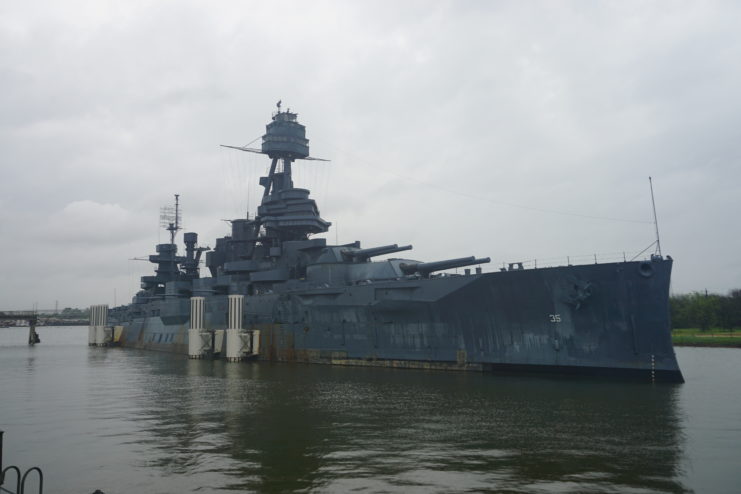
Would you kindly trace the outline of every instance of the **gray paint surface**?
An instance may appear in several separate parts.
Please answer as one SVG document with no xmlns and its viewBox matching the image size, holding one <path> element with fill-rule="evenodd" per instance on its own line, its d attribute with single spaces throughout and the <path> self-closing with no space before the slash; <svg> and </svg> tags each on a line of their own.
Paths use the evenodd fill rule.
<svg viewBox="0 0 741 494">
<path fill-rule="evenodd" d="M 455 274 L 440 271 L 490 262 L 488 258 L 467 257 L 429 262 L 395 258 L 373 261 L 372 257 L 407 250 L 412 246 L 390 245 L 363 249 L 359 244 L 331 245 L 310 235 L 327 231 L 330 223 L 320 217 L 318 208 L 306 189 L 294 188 L 292 170 L 295 159 L 309 159 L 305 128 L 297 122 L 296 114 L 278 109 L 264 134 L 262 150 L 237 148 L 270 156 L 270 173 L 259 180 L 264 189 L 256 217 L 231 220 L 232 235 L 217 239 L 214 250 L 206 253 L 206 264 L 212 276 L 201 278 L 195 259 L 197 235 L 187 232 L 187 256 L 177 256 L 176 244 L 160 244 L 150 262 L 156 264 L 155 275 L 142 277 L 142 289 L 131 304 L 111 309 L 111 323 L 124 326 L 123 344 L 148 348 L 184 352 L 187 347 L 188 298 L 197 295 L 206 297 L 206 330 L 226 329 L 228 294 L 245 294 L 243 327 L 261 330 L 261 358 L 275 360 L 469 370 L 518 370 L 625 374 L 644 379 L 682 380 L 671 344 L 668 299 L 672 260 L 652 255 L 650 260 L 534 269 L 512 269 L 491 273 Z"/>
</svg>

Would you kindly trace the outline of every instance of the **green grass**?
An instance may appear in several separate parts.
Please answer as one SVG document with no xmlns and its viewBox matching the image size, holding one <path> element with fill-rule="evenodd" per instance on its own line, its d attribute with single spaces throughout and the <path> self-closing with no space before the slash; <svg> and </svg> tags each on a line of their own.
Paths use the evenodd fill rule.
<svg viewBox="0 0 741 494">
<path fill-rule="evenodd" d="M 692 328 L 690 329 L 676 329 L 672 331 L 672 341 L 675 346 L 694 346 L 717 347 L 741 347 L 741 331 L 737 330 L 728 331 L 716 328 L 710 329 L 706 331 L 702 331 Z"/>
</svg>

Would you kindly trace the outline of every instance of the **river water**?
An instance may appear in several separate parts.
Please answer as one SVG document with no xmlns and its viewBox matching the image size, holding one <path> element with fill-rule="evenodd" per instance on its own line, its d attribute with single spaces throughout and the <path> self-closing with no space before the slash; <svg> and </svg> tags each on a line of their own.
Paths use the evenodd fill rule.
<svg viewBox="0 0 741 494">
<path fill-rule="evenodd" d="M 88 348 L 86 327 L 41 328 L 41 345 L 27 347 L 27 328 L 0 329 L 0 429 L 5 430 L 4 464 L 43 468 L 46 493 L 120 493 L 297 492 L 605 492 L 654 493 L 658 492 L 741 493 L 741 349 L 677 348 L 677 355 L 687 383 L 676 385 L 391 369 L 368 369 L 295 364 L 228 364 L 222 361 L 193 361 L 179 355 L 124 349 Z"/>
</svg>

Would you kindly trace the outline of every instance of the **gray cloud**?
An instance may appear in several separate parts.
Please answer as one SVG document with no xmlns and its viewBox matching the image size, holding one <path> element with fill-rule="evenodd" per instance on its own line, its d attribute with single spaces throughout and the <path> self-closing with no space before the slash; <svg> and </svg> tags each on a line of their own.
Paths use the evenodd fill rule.
<svg viewBox="0 0 741 494">
<path fill-rule="evenodd" d="M 311 188 L 324 217 L 337 225 L 327 238 L 372 243 L 414 243 L 416 257 L 430 259 L 476 254 L 498 262 L 641 250 L 653 241 L 647 176 L 654 176 L 664 251 L 676 259 L 673 290 L 708 289 L 722 291 L 739 286 L 741 238 L 738 233 L 741 110 L 736 88 L 741 87 L 739 9 L 734 3 L 426 2 L 320 2 L 222 3 L 216 9 L 197 2 L 16 3 L 0 5 L 0 171 L 0 233 L 2 237 L 0 308 L 88 304 L 130 298 L 149 265 L 126 259 L 149 254 L 158 240 L 157 209 L 181 193 L 187 228 L 198 231 L 204 245 L 227 231 L 221 220 L 254 209 L 257 196 L 256 178 L 265 168 L 259 157 L 237 156 L 217 144 L 244 144 L 261 135 L 275 101 L 283 99 L 307 126 L 313 154 L 334 160 L 328 165 L 302 163 L 297 179 Z"/>
</svg>

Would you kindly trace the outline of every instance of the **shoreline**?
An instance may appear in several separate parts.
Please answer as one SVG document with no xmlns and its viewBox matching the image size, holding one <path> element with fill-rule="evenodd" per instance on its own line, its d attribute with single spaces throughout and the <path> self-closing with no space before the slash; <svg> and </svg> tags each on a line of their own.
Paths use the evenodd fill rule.
<svg viewBox="0 0 741 494">
<path fill-rule="evenodd" d="M 672 342 L 674 346 L 699 347 L 732 348 L 741 348 L 741 331 L 734 331 L 716 330 L 703 332 L 698 329 L 677 329 L 672 331 Z"/>
<path fill-rule="evenodd" d="M 724 343 L 714 342 L 698 341 L 694 342 L 682 341 L 673 341 L 673 346 L 678 347 L 695 347 L 718 348 L 741 348 L 741 342 Z"/>
</svg>

